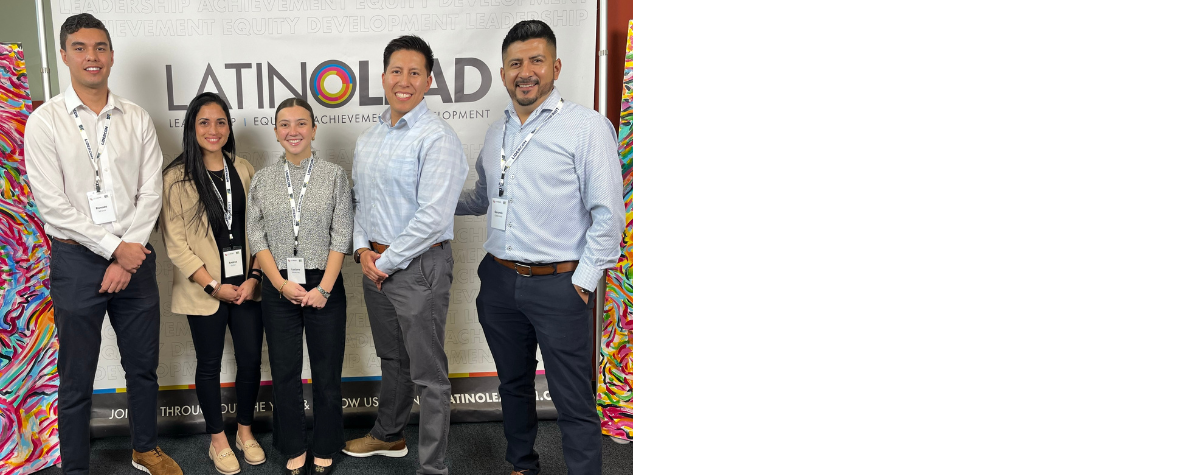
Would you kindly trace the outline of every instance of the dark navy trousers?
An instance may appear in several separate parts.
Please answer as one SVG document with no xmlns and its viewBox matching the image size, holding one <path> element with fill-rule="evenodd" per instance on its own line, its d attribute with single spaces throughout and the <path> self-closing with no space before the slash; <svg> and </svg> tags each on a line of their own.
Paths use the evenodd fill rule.
<svg viewBox="0 0 1200 475">
<path fill-rule="evenodd" d="M 601 470 L 601 429 L 592 381 L 592 320 L 590 307 L 578 295 L 571 281 L 573 272 L 542 276 L 522 276 L 498 263 L 488 253 L 479 265 L 480 291 L 476 302 L 480 321 L 497 369 L 505 435 L 507 440 L 506 460 L 518 471 L 527 470 L 529 475 L 539 474 L 540 466 L 534 446 L 537 430 L 534 381 L 537 362 L 534 351 L 540 346 L 551 397 L 557 411 L 565 461 L 570 475 L 599 475 Z"/>
<path fill-rule="evenodd" d="M 159 291 L 156 279 L 156 254 L 151 246 L 146 246 L 151 252 L 123 290 L 116 293 L 99 293 L 102 281 L 110 262 L 85 247 L 51 239 L 50 294 L 53 302 L 59 345 L 58 365 L 60 377 L 59 400 L 59 437 L 63 474 L 89 474 L 90 426 L 93 386 L 100 352 L 102 323 L 106 313 L 115 332 L 125 378 L 132 449 L 141 452 L 150 451 L 157 446 L 158 381 L 160 312 Z"/>
</svg>

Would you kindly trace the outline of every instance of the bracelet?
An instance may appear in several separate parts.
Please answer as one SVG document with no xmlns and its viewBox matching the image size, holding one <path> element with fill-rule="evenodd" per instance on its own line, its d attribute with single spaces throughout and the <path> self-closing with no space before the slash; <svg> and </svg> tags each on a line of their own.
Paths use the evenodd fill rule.
<svg viewBox="0 0 1200 475">
<path fill-rule="evenodd" d="M 329 299 L 331 296 L 329 292 L 324 289 L 318 284 L 315 288 L 324 298 Z"/>
<path fill-rule="evenodd" d="M 247 279 L 248 278 L 256 279 L 261 283 L 263 279 L 263 273 L 258 269 L 252 269 L 248 275 Z"/>
</svg>

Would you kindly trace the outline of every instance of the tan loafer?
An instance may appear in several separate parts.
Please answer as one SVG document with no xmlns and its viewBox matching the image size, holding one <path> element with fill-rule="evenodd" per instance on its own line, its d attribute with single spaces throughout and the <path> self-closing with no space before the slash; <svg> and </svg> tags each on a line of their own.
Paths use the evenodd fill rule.
<svg viewBox="0 0 1200 475">
<path fill-rule="evenodd" d="M 258 442 L 255 440 L 245 443 L 238 437 L 235 436 L 235 444 L 238 449 L 243 452 L 243 455 L 247 463 L 251 465 L 259 465 L 265 462 L 265 454 Z"/>
<path fill-rule="evenodd" d="M 237 474 L 241 471 L 240 466 L 235 455 L 231 449 L 226 448 L 218 452 L 214 446 L 210 445 L 208 451 L 208 455 L 213 462 L 217 471 L 225 475 Z"/>
</svg>

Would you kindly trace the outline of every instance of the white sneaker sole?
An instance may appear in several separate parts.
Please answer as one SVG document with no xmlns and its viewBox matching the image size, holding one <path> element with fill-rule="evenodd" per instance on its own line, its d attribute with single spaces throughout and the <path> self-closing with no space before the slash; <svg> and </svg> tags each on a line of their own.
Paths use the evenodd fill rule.
<svg viewBox="0 0 1200 475">
<path fill-rule="evenodd" d="M 362 458 L 376 455 L 380 455 L 397 458 L 406 456 L 408 452 L 407 446 L 406 448 L 399 450 L 380 450 L 364 453 L 356 453 L 343 449 L 343 453 L 350 456 Z"/>
</svg>

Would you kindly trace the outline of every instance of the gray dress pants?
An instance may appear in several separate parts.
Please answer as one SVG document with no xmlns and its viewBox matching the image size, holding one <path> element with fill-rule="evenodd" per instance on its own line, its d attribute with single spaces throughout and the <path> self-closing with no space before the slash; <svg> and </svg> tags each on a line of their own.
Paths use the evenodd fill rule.
<svg viewBox="0 0 1200 475">
<path fill-rule="evenodd" d="M 420 397 L 419 462 L 418 474 L 449 474 L 444 460 L 448 441 L 451 387 L 448 375 L 448 363 L 444 346 L 446 321 L 452 280 L 453 259 L 449 241 L 420 253 L 406 268 L 394 273 L 385 280 L 381 291 L 369 278 L 363 277 L 364 297 L 377 354 L 381 360 L 381 385 L 377 420 L 370 434 L 378 440 L 389 442 L 400 440 L 411 413 L 415 395 Z"/>
</svg>

